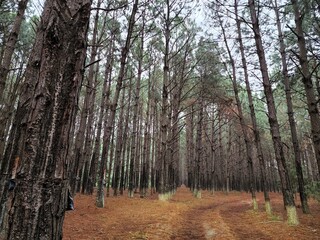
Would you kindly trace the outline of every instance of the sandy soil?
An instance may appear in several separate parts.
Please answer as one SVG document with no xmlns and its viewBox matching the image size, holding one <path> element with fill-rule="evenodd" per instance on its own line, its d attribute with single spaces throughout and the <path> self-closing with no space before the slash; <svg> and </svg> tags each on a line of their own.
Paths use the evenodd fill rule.
<svg viewBox="0 0 320 240">
<path fill-rule="evenodd" d="M 181 187 L 170 201 L 164 202 L 157 200 L 157 195 L 153 195 L 146 198 L 140 198 L 138 195 L 131 199 L 125 196 L 106 198 L 106 206 L 103 210 L 95 207 L 95 196 L 76 195 L 75 200 L 75 210 L 66 212 L 64 224 L 64 240 L 123 239 L 159 239 L 163 240 L 170 239 L 180 240 L 195 239 L 240 239 L 297 239 L 301 240 L 320 239 L 320 204 L 314 201 L 310 201 L 311 214 L 306 215 L 298 208 L 300 222 L 299 226 L 290 226 L 285 222 L 286 216 L 280 194 L 270 193 L 273 210 L 273 217 L 268 217 L 265 213 L 263 207 L 263 194 L 258 194 L 259 211 L 253 211 L 251 205 L 250 194 L 234 192 L 227 194 L 217 192 L 212 195 L 208 192 L 202 192 L 202 199 L 195 199 L 187 188 Z"/>
</svg>

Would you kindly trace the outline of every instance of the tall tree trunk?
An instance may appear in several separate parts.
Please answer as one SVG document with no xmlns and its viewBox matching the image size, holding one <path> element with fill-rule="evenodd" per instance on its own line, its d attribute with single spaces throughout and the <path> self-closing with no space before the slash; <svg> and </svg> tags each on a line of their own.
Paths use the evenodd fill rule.
<svg viewBox="0 0 320 240">
<path fill-rule="evenodd" d="M 193 181 L 195 182 L 194 185 L 193 193 L 196 198 L 201 198 L 201 178 L 200 180 L 201 174 L 201 165 L 203 154 L 202 136 L 203 120 L 203 95 L 202 97 L 203 91 L 200 91 L 200 96 L 198 100 L 198 114 L 196 126 L 196 141 L 195 152 L 194 177 Z"/>
<path fill-rule="evenodd" d="M 110 96 L 111 92 L 111 82 L 112 78 L 111 75 L 114 58 L 113 57 L 115 36 L 112 36 L 108 52 L 109 52 L 104 75 L 104 81 L 101 95 L 100 108 L 99 115 L 97 125 L 97 132 L 95 137 L 94 148 L 92 153 L 91 162 L 88 181 L 88 190 L 91 195 L 93 193 L 93 189 L 96 184 L 96 178 L 99 156 L 100 158 L 100 153 L 102 129 L 102 124 L 105 117 L 108 113 L 106 106 Z"/>
<path fill-rule="evenodd" d="M 186 154 L 187 168 L 188 184 L 187 184 L 191 191 L 195 190 L 194 189 L 194 131 L 193 122 L 194 116 L 193 109 L 192 105 L 187 109 L 191 109 L 187 112 L 186 121 Z"/>
<path fill-rule="evenodd" d="M 143 176 L 143 163 L 142 152 L 143 148 L 142 139 L 142 130 L 143 126 L 142 115 L 143 108 L 142 103 L 142 101 L 139 101 L 138 116 L 138 130 L 137 135 L 138 133 L 137 146 L 137 159 L 135 169 L 136 182 L 135 187 L 135 192 L 138 192 L 141 187 L 141 180 Z"/>
<path fill-rule="evenodd" d="M 128 173 L 129 154 L 130 142 L 128 138 L 129 124 L 130 120 L 131 122 L 130 116 L 132 92 L 133 83 L 132 85 L 132 78 L 130 78 L 129 88 L 128 93 L 129 91 L 129 95 L 127 101 L 128 102 L 126 115 L 125 118 L 123 140 L 123 149 L 121 165 L 121 169 L 120 184 L 119 189 L 120 187 L 120 194 L 123 195 L 123 192 L 127 185 L 126 177 L 127 171 Z M 126 157 L 126 152 L 128 155 L 128 157 Z M 124 159 L 126 159 L 125 163 Z"/>
<path fill-rule="evenodd" d="M 123 48 L 121 54 L 120 64 L 120 68 L 118 77 L 116 85 L 116 89 L 113 98 L 110 108 L 110 113 L 107 119 L 107 125 L 105 129 L 104 140 L 105 149 L 103 151 L 100 166 L 99 176 L 98 187 L 96 202 L 96 207 L 104 207 L 104 193 L 103 184 L 105 168 L 106 163 L 106 159 L 109 148 L 110 140 L 112 131 L 111 131 L 114 124 L 116 111 L 119 97 L 125 75 L 125 71 L 129 50 L 132 40 L 133 29 L 135 24 L 135 16 L 137 12 L 138 8 L 138 0 L 135 0 L 133 6 L 133 7 L 129 21 L 129 23 L 125 46 Z"/>
<path fill-rule="evenodd" d="M 226 163 L 225 162 L 225 157 L 223 143 L 223 137 L 222 130 L 223 132 L 222 125 L 223 127 L 222 120 L 222 108 L 223 107 L 219 106 L 218 115 L 218 136 L 219 146 L 218 144 L 219 151 L 220 173 L 220 182 L 222 183 L 223 179 L 225 179 L 227 174 L 225 170 Z M 221 184 L 221 186 L 225 191 L 225 184 Z"/>
<path fill-rule="evenodd" d="M 109 163 L 106 173 L 107 171 L 106 188 L 106 196 L 109 197 L 110 193 L 110 186 L 112 183 L 113 182 L 112 177 L 112 169 L 114 165 L 114 156 L 113 158 L 114 152 L 114 143 L 115 127 L 113 126 L 112 130 L 112 134 L 110 142 L 110 150 L 109 159 Z"/>
<path fill-rule="evenodd" d="M 165 42 L 163 74 L 162 97 L 162 102 L 161 117 L 160 121 L 161 129 L 160 135 L 161 147 L 159 158 L 160 167 L 159 196 L 159 200 L 167 200 L 169 197 L 167 186 L 167 173 L 168 163 L 167 159 L 168 149 L 168 138 L 169 116 L 168 118 L 169 110 L 169 105 L 168 100 L 169 94 L 169 71 L 170 73 L 169 64 L 169 49 L 171 21 L 170 20 L 170 5 L 169 0 L 166 0 L 166 4 L 165 25 L 164 34 Z"/>
<path fill-rule="evenodd" d="M 11 30 L 9 34 L 8 40 L 5 42 L 5 46 L 3 52 L 3 56 L 0 66 L 0 163 L 1 165 L 2 158 L 4 153 L 6 136 L 6 128 L 8 124 L 10 112 L 9 103 L 5 98 L 4 93 L 5 93 L 6 83 L 12 60 L 12 58 L 18 38 L 20 30 L 21 25 L 24 18 L 24 14 L 28 4 L 28 0 L 20 0 L 18 4 L 18 8 L 16 17 Z"/>
<path fill-rule="evenodd" d="M 248 128 L 247 127 L 243 114 L 241 102 L 239 97 L 239 93 L 237 80 L 236 69 L 235 63 L 230 50 L 227 39 L 224 27 L 221 18 L 219 17 L 220 26 L 223 34 L 224 42 L 226 46 L 232 69 L 232 76 L 229 76 L 232 82 L 236 103 L 238 112 L 238 116 L 245 143 L 246 151 L 248 166 L 250 186 L 250 190 L 252 199 L 253 207 L 254 210 L 258 210 L 258 206 L 256 198 L 256 190 L 255 177 L 253 167 L 253 148 L 252 143 L 249 137 L 249 133 L 250 129 Z M 231 153 L 231 151 L 228 152 Z"/>
<path fill-rule="evenodd" d="M 214 110 L 213 108 L 211 119 L 212 122 L 211 127 L 211 144 L 210 149 L 211 147 L 210 156 L 211 161 L 210 166 L 211 166 L 210 171 L 210 190 L 212 194 L 214 193 L 215 189 L 215 170 L 216 164 L 215 166 L 216 156 L 216 134 L 215 129 L 216 131 L 215 123 L 215 119 L 214 121 L 215 115 Z"/>
<path fill-rule="evenodd" d="M 232 163 L 232 137 L 233 139 L 232 133 L 232 129 L 234 121 L 235 120 L 231 119 L 229 120 L 228 129 L 228 150 L 227 148 L 228 153 L 228 157 L 226 157 L 226 179 L 225 178 L 226 191 L 227 195 L 230 191 L 230 174 L 231 176 L 230 166 Z M 252 188 L 251 190 L 252 185 L 250 171 L 250 165 L 248 161 L 249 178 L 249 182 L 250 186 L 249 188 L 251 193 L 252 193 Z M 253 202 L 254 210 L 257 210 L 257 206 L 256 199 L 255 197 L 254 200 L 252 196 Z"/>
<path fill-rule="evenodd" d="M 121 109 L 119 114 L 119 118 L 117 131 L 116 136 L 117 134 L 115 150 L 114 171 L 114 181 L 113 188 L 114 192 L 113 195 L 116 196 L 118 195 L 119 185 L 120 181 L 121 167 L 123 163 L 122 154 L 124 150 L 123 148 L 125 139 L 124 136 L 123 138 L 124 134 L 123 132 L 125 127 L 124 115 L 125 105 L 125 100 L 126 94 L 125 96 L 125 91 L 123 91 L 122 95 L 121 104 L 120 102 Z M 127 113 L 130 112 L 128 108 Z"/>
<path fill-rule="evenodd" d="M 7 41 L 4 49 L 2 61 L 0 67 L 0 102 L 2 103 L 4 99 L 4 92 L 6 85 L 6 81 L 10 68 L 10 66 L 12 58 L 18 38 L 20 30 L 21 25 L 24 18 L 24 14 L 29 0 L 20 0 L 18 4 L 18 8 L 16 17 L 11 30 L 9 34 L 9 37 Z"/>
<path fill-rule="evenodd" d="M 91 193 L 89 181 L 91 162 L 93 150 L 94 142 L 93 143 L 95 132 L 94 122 L 96 107 L 95 109 L 96 90 L 99 80 L 98 81 L 99 64 L 97 64 L 96 69 L 94 74 L 95 76 L 95 81 L 90 92 L 89 107 L 89 114 L 87 123 L 86 134 L 84 149 L 84 158 L 85 164 L 82 179 L 82 193 L 89 194 Z"/>
<path fill-rule="evenodd" d="M 138 58 L 138 71 L 136 83 L 136 87 L 134 95 L 135 96 L 134 100 L 133 113 L 132 125 L 131 146 L 130 167 L 130 174 L 129 181 L 128 196 L 133 198 L 133 194 L 134 188 L 138 186 L 134 183 L 134 176 L 133 172 L 136 165 L 138 164 L 137 150 L 138 143 L 137 145 L 139 133 L 138 132 L 138 115 L 140 99 L 140 95 L 142 71 L 144 43 L 144 37 L 145 17 L 145 13 L 144 12 L 142 17 L 143 19 L 140 40 Z"/>
<path fill-rule="evenodd" d="M 150 181 L 151 185 L 151 194 L 155 193 L 156 191 L 156 166 L 155 159 L 157 159 L 157 131 L 158 126 L 157 115 L 157 103 L 156 98 L 154 94 L 155 90 L 156 80 L 155 82 L 156 76 L 156 67 L 154 64 L 153 70 L 152 77 L 150 81 L 151 83 L 151 90 L 150 97 L 151 95 L 150 104 L 150 109 L 151 107 L 150 114 L 150 121 L 151 127 L 150 127 L 152 134 L 150 137 L 153 139 L 151 146 L 152 151 L 151 152 L 151 157 L 150 164 L 151 164 L 150 168 L 151 174 L 150 172 L 151 177 Z"/>
<path fill-rule="evenodd" d="M 284 41 L 284 37 L 282 32 L 278 7 L 277 0 L 275 0 L 274 5 L 274 10 L 275 10 L 277 26 L 280 46 L 280 50 L 282 65 L 282 73 L 284 80 L 285 89 L 289 121 L 294 154 L 296 171 L 298 182 L 299 191 L 302 208 L 304 213 L 310 213 L 308 204 L 307 197 L 304 186 L 304 180 L 301 162 L 301 155 L 296 126 L 293 109 L 292 97 L 291 96 L 290 82 L 288 74 L 288 69 L 286 59 L 286 47 Z"/>
<path fill-rule="evenodd" d="M 83 149 L 85 141 L 85 137 L 89 112 L 90 101 L 92 101 L 92 95 L 94 79 L 94 64 L 92 64 L 89 69 L 88 77 L 88 81 L 87 81 L 85 94 L 83 106 L 80 117 L 80 123 L 78 131 L 76 135 L 74 151 L 73 152 L 74 156 L 74 160 L 75 166 L 73 175 L 75 179 L 72 181 L 71 190 L 72 193 L 78 192 L 80 191 L 82 171 L 83 171 L 84 160 L 84 149 Z M 97 37 L 98 25 L 99 11 L 96 12 L 93 30 L 91 46 L 92 46 L 90 59 L 90 63 L 94 63 L 96 59 L 97 51 L 97 45 L 96 47 Z M 101 0 L 97 3 L 97 8 L 99 8 L 101 4 Z"/>
<path fill-rule="evenodd" d="M 238 16 L 238 5 L 237 0 L 235 0 L 235 14 L 238 37 L 240 48 L 242 67 L 244 71 L 244 76 L 248 98 L 250 112 L 251 120 L 253 128 L 255 145 L 257 150 L 257 155 L 259 162 L 261 174 L 261 182 L 264 194 L 265 205 L 265 209 L 268 215 L 272 214 L 270 199 L 269 192 L 268 194 L 267 184 L 266 167 L 261 144 L 260 131 L 259 131 L 254 107 L 252 93 L 249 80 L 246 57 L 245 56 L 241 30 L 241 23 Z"/>
<path fill-rule="evenodd" d="M 6 157 L 10 162 L 10 169 L 1 169 L 15 181 L 16 186 L 12 191 L 8 191 L 8 187 L 1 188 L 1 209 L 7 208 L 5 212 L 1 211 L 1 239 L 62 239 L 62 227 L 65 211 L 67 207 L 68 189 L 69 182 L 67 177 L 70 163 L 69 148 L 70 134 L 75 118 L 82 78 L 86 48 L 86 37 L 91 5 L 91 1 L 85 0 L 79 2 L 54 0 L 46 1 L 36 37 L 36 41 L 26 70 L 25 83 L 20 99 L 11 134 L 13 144 L 12 148 L 6 150 Z M 1 187 L 7 180 L 1 173 Z"/>
<path fill-rule="evenodd" d="M 299 60 L 301 68 L 300 73 L 301 71 L 302 77 L 302 82 L 304 85 L 307 101 L 308 111 L 310 118 L 312 139 L 314 147 L 316 160 L 317 159 L 318 171 L 320 175 L 320 122 L 319 111 L 317 105 L 317 100 L 315 96 L 313 84 L 312 79 L 312 75 L 309 69 L 309 65 L 308 60 L 306 43 L 304 35 L 302 23 L 303 21 L 303 14 L 300 12 L 297 0 L 291 0 L 293 7 L 295 19 L 296 28 L 295 29 L 295 34 L 298 38 L 299 56 Z"/>
<path fill-rule="evenodd" d="M 260 65 L 260 69 L 262 76 L 264 89 L 264 93 L 266 97 L 267 101 L 268 115 L 270 127 L 271 134 L 273 142 L 275 153 L 275 157 L 277 162 L 281 183 L 282 192 L 285 206 L 287 211 L 288 223 L 291 225 L 296 225 L 299 223 L 295 205 L 292 187 L 290 181 L 289 175 L 283 150 L 283 145 L 281 139 L 279 127 L 274 100 L 271 83 L 269 78 L 267 65 L 263 46 L 260 31 L 259 23 L 257 17 L 254 0 L 249 0 L 248 2 L 250 10 L 253 29 L 256 47 Z"/>
<path fill-rule="evenodd" d="M 154 128 L 153 130 L 155 134 L 154 135 L 155 143 L 154 141 L 155 153 L 154 160 L 154 164 L 155 174 L 154 172 L 155 178 L 155 188 L 156 192 L 160 193 L 161 189 L 161 180 L 162 182 L 161 176 L 162 162 L 160 161 L 161 157 L 161 124 L 159 119 L 161 118 L 160 115 L 160 111 L 157 106 L 157 103 L 158 105 L 160 101 L 156 100 L 155 102 L 154 113 Z"/>
<path fill-rule="evenodd" d="M 180 108 L 181 108 L 182 95 L 185 84 L 186 85 L 188 78 L 187 79 L 188 71 L 187 73 L 188 62 L 187 60 L 191 51 L 189 43 L 190 41 L 190 37 L 187 37 L 185 44 L 185 50 L 183 54 L 183 59 L 178 61 L 180 62 L 174 67 L 175 74 L 174 72 L 173 77 L 172 81 L 173 85 L 171 92 L 172 94 L 171 100 L 172 99 L 171 103 L 172 107 L 171 140 L 171 157 L 174 170 L 173 189 L 175 192 L 176 187 L 181 184 L 182 170 L 182 166 L 180 156 L 180 138 L 179 119 L 179 115 L 181 112 Z"/>
<path fill-rule="evenodd" d="M 151 122 L 152 120 L 150 112 L 151 108 L 151 100 L 152 102 L 151 95 L 151 70 L 149 70 L 148 85 L 148 99 L 146 113 L 146 117 L 144 131 L 144 139 L 142 156 L 144 167 L 144 179 L 141 184 L 140 189 L 140 196 L 142 197 L 146 197 L 148 189 L 149 184 L 149 180 L 151 161 L 150 155 L 151 139 Z"/>
</svg>

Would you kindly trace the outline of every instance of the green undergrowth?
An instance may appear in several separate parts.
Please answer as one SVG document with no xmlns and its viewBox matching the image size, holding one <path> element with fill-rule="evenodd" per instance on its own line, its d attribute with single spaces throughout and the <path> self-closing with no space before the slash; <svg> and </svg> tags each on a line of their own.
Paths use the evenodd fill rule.
<svg viewBox="0 0 320 240">
<path fill-rule="evenodd" d="M 137 232 L 131 233 L 131 238 L 129 239 L 139 239 L 144 240 L 149 239 L 146 233 L 141 231 L 139 231 Z"/>
<path fill-rule="evenodd" d="M 320 181 L 315 181 L 308 183 L 305 188 L 307 189 L 306 190 L 307 196 L 312 198 L 316 200 L 320 203 Z"/>
<path fill-rule="evenodd" d="M 282 221 L 282 217 L 279 216 L 274 214 L 272 214 L 269 216 L 269 220 L 272 221 Z"/>
<path fill-rule="evenodd" d="M 273 214 L 268 215 L 267 213 L 267 219 L 270 221 L 274 222 L 283 221 L 282 217 L 278 215 L 274 214 Z M 263 213 L 263 212 L 251 209 L 246 211 L 248 212 L 247 213 L 253 217 L 256 216 L 258 216 Z"/>
</svg>

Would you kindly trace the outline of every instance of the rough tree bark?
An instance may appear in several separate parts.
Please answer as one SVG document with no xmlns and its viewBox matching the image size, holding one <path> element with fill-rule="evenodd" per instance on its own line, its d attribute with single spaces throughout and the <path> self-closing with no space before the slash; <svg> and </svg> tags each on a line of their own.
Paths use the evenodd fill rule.
<svg viewBox="0 0 320 240">
<path fill-rule="evenodd" d="M 168 115 L 169 111 L 169 104 L 168 100 L 169 94 L 169 75 L 170 71 L 169 66 L 169 54 L 170 32 L 171 25 L 170 16 L 170 1 L 166 0 L 165 21 L 164 33 L 165 43 L 164 57 L 163 68 L 163 74 L 162 97 L 162 102 L 161 117 L 160 121 L 161 129 L 160 135 L 161 147 L 159 158 L 160 168 L 159 191 L 159 196 L 158 194 L 160 200 L 166 200 L 170 197 L 168 192 L 167 179 L 167 173 L 168 163 L 167 159 L 168 149 L 168 137 L 169 119 Z"/>
<path fill-rule="evenodd" d="M 80 116 L 80 122 L 78 132 L 77 132 L 74 146 L 73 155 L 75 166 L 73 170 L 73 177 L 76 178 L 72 181 L 71 190 L 72 193 L 79 192 L 80 190 L 83 167 L 85 161 L 84 154 L 85 156 L 84 150 L 85 138 L 86 130 L 88 125 L 89 111 L 93 101 L 92 96 L 94 89 L 94 83 L 95 77 L 94 79 L 95 68 L 94 70 L 95 64 L 90 64 L 86 85 L 85 94 L 82 110 Z M 97 47 L 98 24 L 99 16 L 99 11 L 97 11 L 94 22 L 91 45 L 91 53 L 90 60 L 89 64 L 95 62 L 98 48 Z M 99 8 L 101 4 L 101 0 L 99 0 L 97 4 L 97 8 Z"/>
<path fill-rule="evenodd" d="M 187 112 L 186 120 L 186 154 L 187 168 L 187 172 L 188 188 L 189 186 L 191 191 L 194 191 L 194 151 L 195 147 L 194 146 L 194 118 L 193 107 L 192 105 L 187 108 L 188 110 L 189 108 L 189 112 Z"/>
<path fill-rule="evenodd" d="M 127 179 L 126 177 L 128 172 L 129 152 L 130 154 L 129 148 L 130 150 L 130 140 L 128 139 L 129 125 L 130 121 L 131 123 L 131 115 L 130 117 L 131 109 L 132 89 L 132 78 L 130 78 L 129 87 L 128 91 L 129 93 L 126 100 L 127 100 L 127 104 L 126 113 L 124 120 L 124 127 L 122 139 L 123 146 L 122 147 L 122 155 L 121 155 L 123 160 L 120 163 L 121 169 L 120 183 L 119 185 L 120 193 L 122 196 L 124 190 L 127 186 Z M 125 157 L 127 153 L 128 157 Z"/>
<path fill-rule="evenodd" d="M 88 193 L 93 194 L 93 189 L 96 183 L 96 175 L 98 166 L 98 162 L 100 155 L 100 149 L 102 130 L 102 124 L 105 117 L 108 113 L 108 109 L 106 109 L 107 101 L 109 101 L 110 96 L 111 92 L 111 83 L 112 79 L 111 77 L 111 73 L 113 69 L 113 65 L 114 57 L 113 57 L 115 46 L 115 35 L 112 35 L 110 41 L 109 45 L 107 62 L 105 68 L 104 77 L 104 81 L 101 96 L 100 106 L 100 110 L 97 125 L 97 132 L 95 137 L 94 148 L 92 154 L 90 170 L 88 180 Z"/>
<path fill-rule="evenodd" d="M 224 42 L 227 49 L 228 55 L 229 57 L 232 70 L 232 76 L 230 76 L 232 83 L 234 93 L 238 112 L 238 116 L 240 123 L 245 143 L 247 159 L 249 175 L 250 186 L 250 190 L 252 199 L 253 207 L 254 210 L 258 210 L 258 204 L 256 198 L 256 188 L 254 171 L 253 166 L 253 148 L 252 143 L 249 137 L 249 133 L 250 129 L 246 125 L 243 113 L 241 102 L 239 97 L 239 93 L 237 79 L 235 62 L 232 56 L 231 51 L 229 47 L 225 30 L 222 22 L 221 17 L 219 17 L 219 21 L 220 25 L 223 35 Z"/>
<path fill-rule="evenodd" d="M 150 112 L 152 99 L 151 96 L 151 69 L 149 70 L 148 87 L 148 99 L 146 113 L 146 118 L 144 128 L 144 140 L 143 147 L 142 160 L 144 164 L 144 175 L 145 173 L 144 179 L 140 187 L 140 196 L 142 197 L 146 197 L 147 195 L 149 185 L 149 181 L 150 169 L 151 163 L 150 165 L 151 160 L 150 156 L 151 152 L 150 150 L 151 144 L 151 122 L 152 120 Z"/>
<path fill-rule="evenodd" d="M 111 104 L 110 109 L 110 113 L 106 121 L 107 124 L 105 129 L 105 133 L 103 138 L 104 144 L 105 149 L 103 149 L 101 160 L 99 173 L 98 188 L 97 196 L 96 201 L 96 207 L 104 207 L 104 193 L 103 184 L 105 168 L 107 155 L 109 148 L 110 141 L 112 132 L 112 128 L 114 124 L 119 97 L 125 75 L 125 70 L 127 62 L 127 58 L 132 40 L 133 29 L 135 24 L 135 18 L 138 8 L 138 0 L 135 0 L 133 6 L 131 14 L 129 21 L 129 26 L 126 39 L 125 45 L 122 50 L 121 54 L 119 74 L 117 79 L 116 88 Z"/>
<path fill-rule="evenodd" d="M 251 18 L 258 58 L 259 58 L 260 70 L 262 75 L 264 91 L 265 96 L 266 96 L 268 112 L 268 117 L 270 128 L 270 130 L 274 146 L 275 156 L 277 163 L 281 182 L 281 186 L 285 208 L 286 207 L 288 222 L 291 225 L 296 225 L 299 223 L 295 205 L 294 200 L 292 187 L 290 181 L 289 175 L 283 149 L 283 145 L 281 140 L 279 124 L 277 118 L 272 88 L 268 73 L 268 69 L 266 60 L 261 36 L 260 32 L 260 28 L 255 7 L 255 0 L 249 0 L 248 2 L 250 10 Z"/>
<path fill-rule="evenodd" d="M 24 18 L 24 14 L 28 4 L 28 0 L 20 0 L 18 6 L 17 15 L 13 24 L 13 26 L 9 34 L 8 40 L 5 42 L 5 46 L 3 52 L 3 56 L 1 60 L 0 69 L 0 128 L 0 163 L 1 163 L 5 148 L 6 128 L 9 118 L 9 113 L 10 109 L 8 105 L 9 104 L 5 99 L 4 95 L 6 86 L 6 83 L 11 64 L 12 58 L 18 38 L 20 30 L 21 25 Z"/>
<path fill-rule="evenodd" d="M 68 189 L 69 182 L 67 177 L 70 163 L 69 149 L 70 131 L 74 123 L 76 110 L 82 78 L 86 48 L 86 36 L 90 13 L 91 1 L 87 0 L 71 1 L 54 0 L 46 1 L 37 33 L 35 44 L 26 69 L 25 82 L 20 98 L 11 133 L 12 147 L 6 149 L 5 157 L 10 161 L 9 166 L 1 169 L 1 210 L 5 209 L 0 216 L 1 228 L 1 239 L 61 239 L 64 214 L 67 207 Z M 8 185 L 3 189 L 3 184 L 9 178 L 14 178 L 16 185 L 13 191 L 8 192 Z"/>
<path fill-rule="evenodd" d="M 128 101 L 128 99 L 126 99 L 126 91 L 123 91 L 120 105 L 121 109 L 119 114 L 119 118 L 117 130 L 116 136 L 117 135 L 115 147 L 114 172 L 113 191 L 113 195 L 115 196 L 119 195 L 118 194 L 120 179 L 121 167 L 123 163 L 122 154 L 124 151 L 124 147 L 123 149 L 125 139 L 123 138 L 124 134 L 123 132 L 125 127 L 124 125 L 125 123 L 124 118 L 125 104 L 125 100 Z M 126 110 L 129 111 L 129 110 L 130 109 Z"/>
<path fill-rule="evenodd" d="M 291 95 L 290 82 L 288 73 L 288 69 L 286 59 L 286 47 L 284 41 L 284 37 L 282 31 L 277 0 L 275 0 L 274 5 L 274 9 L 276 17 L 277 27 L 280 46 L 280 50 L 282 65 L 282 73 L 284 80 L 285 89 L 289 121 L 292 141 L 294 153 L 296 172 L 301 203 L 303 212 L 306 213 L 310 213 L 307 197 L 305 190 L 304 184 L 304 180 L 301 161 L 301 155 L 296 125 L 294 116 L 292 99 Z"/>
<path fill-rule="evenodd" d="M 309 69 L 309 65 L 308 61 L 306 41 L 304 35 L 302 23 L 303 23 L 303 14 L 300 12 L 299 7 L 297 0 L 291 0 L 293 7 L 295 19 L 296 28 L 295 29 L 295 35 L 297 36 L 299 51 L 299 60 L 301 68 L 300 71 L 302 75 L 302 82 L 304 86 L 307 100 L 308 113 L 309 113 L 311 125 L 311 132 L 313 144 L 314 145 L 315 155 L 317 162 L 319 174 L 320 174 L 320 122 L 319 111 L 317 105 L 317 100 L 315 96 L 313 84 L 312 79 L 312 75 Z"/>
<path fill-rule="evenodd" d="M 133 197 L 133 195 L 134 187 L 138 187 L 137 186 L 134 182 L 134 169 L 137 164 L 137 148 L 138 144 L 137 143 L 139 134 L 138 133 L 138 115 L 140 99 L 140 91 L 141 87 L 140 86 L 142 75 L 143 54 L 144 44 L 145 39 L 144 41 L 145 15 L 144 17 L 145 12 L 142 13 L 143 22 L 141 27 L 140 40 L 138 54 L 138 70 L 137 77 L 135 85 L 134 101 L 133 110 L 132 126 L 131 143 L 130 168 L 129 182 L 128 195 L 129 197 Z"/>
<path fill-rule="evenodd" d="M 195 160 L 194 167 L 194 173 L 193 178 L 194 184 L 193 195 L 197 198 L 201 198 L 201 165 L 203 158 L 203 148 L 202 139 L 203 119 L 203 114 L 204 116 L 203 110 L 204 106 L 203 99 L 203 90 L 200 91 L 200 96 L 198 100 L 198 110 L 197 108 L 198 115 L 196 121 L 196 138 L 195 155 L 194 162 Z M 202 85 L 201 88 L 203 87 Z"/>
<path fill-rule="evenodd" d="M 90 194 L 89 183 L 89 179 L 92 155 L 94 143 L 93 138 L 94 140 L 95 132 L 94 121 L 96 108 L 95 107 L 96 92 L 99 82 L 99 78 L 97 72 L 98 74 L 100 67 L 98 63 L 94 71 L 95 78 L 94 83 L 90 92 L 89 109 L 89 113 L 86 129 L 86 133 L 83 156 L 85 160 L 85 164 L 83 172 L 82 181 L 82 188 L 81 190 L 82 194 Z M 99 52 L 98 55 L 100 55 Z"/>
<path fill-rule="evenodd" d="M 10 66 L 15 47 L 19 34 L 21 25 L 24 18 L 24 14 L 29 0 L 23 0 L 19 1 L 18 6 L 17 15 L 13 24 L 12 30 L 10 31 L 8 40 L 6 42 L 4 50 L 3 55 L 2 61 L 0 67 L 0 103 L 4 102 L 3 101 L 3 96 L 5 88 L 6 82 L 7 77 L 10 69 Z"/>
<path fill-rule="evenodd" d="M 261 182 L 264 193 L 265 209 L 268 215 L 272 215 L 272 212 L 269 193 L 268 194 L 269 189 L 267 189 L 267 184 L 266 167 L 261 144 L 260 132 L 258 128 L 257 120 L 254 106 L 253 101 L 252 93 L 249 81 L 249 78 L 246 58 L 245 56 L 241 30 L 241 23 L 238 14 L 238 0 L 235 0 L 234 7 L 235 5 L 235 17 L 240 48 L 242 66 L 244 73 L 244 77 L 248 98 L 251 120 L 254 134 L 254 138 L 255 144 L 257 151 L 257 156 L 259 161 L 261 174 Z"/>
</svg>

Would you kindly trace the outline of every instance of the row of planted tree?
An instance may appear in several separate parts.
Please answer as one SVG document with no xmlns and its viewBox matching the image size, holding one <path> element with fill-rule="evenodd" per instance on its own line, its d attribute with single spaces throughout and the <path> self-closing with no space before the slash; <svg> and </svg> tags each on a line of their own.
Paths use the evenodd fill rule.
<svg viewBox="0 0 320 240">
<path fill-rule="evenodd" d="M 318 1 L 284 1 L 270 0 L 263 3 L 252 0 L 216 1 L 195 2 L 178 0 L 90 1 L 44 1 L 42 16 L 30 15 L 43 2 L 2 0 L 0 4 L 0 61 L 0 157 L 1 163 L 0 202 L 0 239 L 60 239 L 68 197 L 77 193 L 96 194 L 96 206 L 105 206 L 105 196 L 128 193 L 129 198 L 138 192 L 141 197 L 157 193 L 160 200 L 167 200 L 181 184 L 188 185 L 196 197 L 201 197 L 201 190 L 218 191 L 249 191 L 252 195 L 253 207 L 257 210 L 256 191 L 264 191 L 266 212 L 272 213 L 269 191 L 282 191 L 289 224 L 298 224 L 294 194 L 299 191 L 303 212 L 309 213 L 305 185 L 319 180 L 320 153 L 319 88 L 319 35 L 317 22 L 319 13 Z"/>
</svg>

